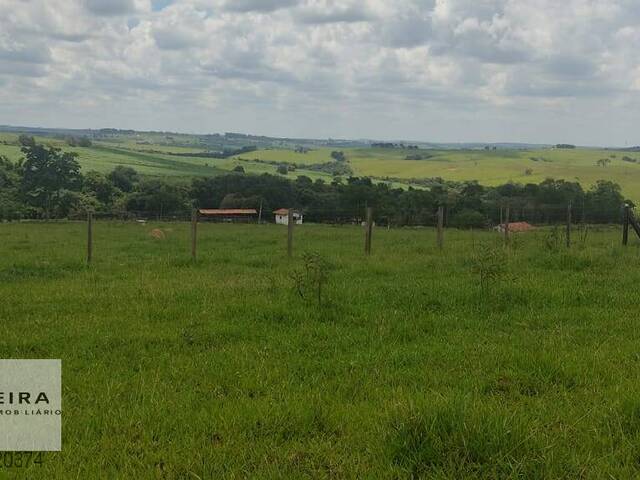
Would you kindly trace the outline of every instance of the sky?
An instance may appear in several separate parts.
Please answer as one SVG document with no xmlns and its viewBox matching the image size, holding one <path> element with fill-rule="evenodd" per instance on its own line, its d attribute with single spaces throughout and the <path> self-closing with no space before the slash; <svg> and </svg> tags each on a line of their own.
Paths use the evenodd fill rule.
<svg viewBox="0 0 640 480">
<path fill-rule="evenodd" d="M 0 124 L 73 128 L 114 128 L 202 133 L 239 132 L 283 137 L 352 138 L 446 142 L 523 142 L 615 146 L 640 145 L 640 1 L 627 0 L 0 0 Z"/>
</svg>

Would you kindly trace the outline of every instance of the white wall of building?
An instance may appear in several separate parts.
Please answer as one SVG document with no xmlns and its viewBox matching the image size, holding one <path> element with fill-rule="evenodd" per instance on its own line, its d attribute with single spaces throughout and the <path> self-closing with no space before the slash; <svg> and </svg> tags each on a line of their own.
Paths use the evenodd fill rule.
<svg viewBox="0 0 640 480">
<path fill-rule="evenodd" d="M 288 215 L 282 215 L 276 214 L 275 217 L 276 224 L 287 225 L 288 225 Z M 298 213 L 294 213 L 293 216 L 294 220 L 294 224 L 298 224 L 299 225 L 303 223 L 303 215 Z"/>
</svg>

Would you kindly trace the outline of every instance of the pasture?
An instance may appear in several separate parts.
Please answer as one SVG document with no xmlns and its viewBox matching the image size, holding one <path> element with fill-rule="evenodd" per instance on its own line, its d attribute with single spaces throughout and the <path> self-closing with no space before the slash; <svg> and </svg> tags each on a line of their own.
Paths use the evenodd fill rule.
<svg viewBox="0 0 640 480">
<path fill-rule="evenodd" d="M 436 249 L 434 229 L 375 229 L 372 256 L 364 257 L 362 228 L 305 225 L 296 228 L 293 259 L 286 258 L 286 229 L 273 225 L 199 224 L 198 261 L 190 261 L 188 223 L 95 222 L 94 264 L 84 265 L 86 226 L 81 222 L 0 224 L 0 357 L 63 359 L 63 452 L 47 454 L 43 465 L 0 473 L 29 479 L 186 478 L 633 478 L 640 470 L 640 367 L 638 318 L 640 249 L 637 239 L 622 249 L 619 228 L 594 229 L 571 250 L 547 245 L 549 232 L 543 229 L 515 237 L 507 250 L 494 232 L 447 231 L 444 251 Z M 328 265 L 320 304 L 314 294 L 301 299 L 295 289 L 307 252 L 314 252 Z M 153 228 L 163 229 L 165 239 L 152 238 Z"/>
<path fill-rule="evenodd" d="M 105 173 L 120 165 L 131 166 L 145 176 L 166 177 L 170 178 L 221 175 L 241 165 L 247 173 L 277 175 L 277 163 L 296 164 L 299 168 L 288 173 L 286 178 L 295 179 L 301 175 L 330 182 L 334 179 L 330 173 L 304 167 L 331 162 L 331 151 L 336 150 L 344 151 L 349 165 L 355 176 L 367 176 L 377 181 L 390 179 L 393 187 L 406 188 L 410 185 L 419 188 L 413 181 L 441 176 L 444 180 L 463 181 L 476 180 L 483 185 L 494 186 L 510 182 L 523 183 L 539 183 L 548 178 L 579 182 L 586 189 L 602 179 L 614 181 L 620 185 L 624 194 L 633 200 L 640 201 L 640 153 L 581 148 L 573 150 L 549 149 L 525 150 L 413 150 L 370 148 L 318 148 L 302 154 L 290 149 L 263 149 L 223 159 L 181 156 L 204 151 L 199 145 L 186 146 L 167 144 L 139 143 L 145 136 L 140 134 L 108 141 L 97 141 L 90 147 L 69 147 L 64 141 L 46 137 L 36 137 L 37 141 L 76 152 L 83 171 L 95 170 Z M 15 134 L 0 133 L 0 154 L 14 161 L 22 157 Z M 407 160 L 408 156 L 418 154 L 427 157 L 419 160 Z M 184 135 L 177 138 L 186 145 L 190 136 Z M 599 166 L 597 161 L 607 159 L 606 166 Z M 158 141 L 155 136 L 148 139 Z"/>
<path fill-rule="evenodd" d="M 627 157 L 640 162 L 640 154 L 598 149 L 577 149 L 573 150 L 551 149 L 525 150 L 405 150 L 397 149 L 365 148 L 359 149 L 344 149 L 345 154 L 355 175 L 383 179 L 388 177 L 400 182 L 410 183 L 411 179 L 440 177 L 446 180 L 463 181 L 476 180 L 483 185 L 496 186 L 510 182 L 521 183 L 539 183 L 549 178 L 578 182 L 587 189 L 601 179 L 614 181 L 620 185 L 624 193 L 634 199 L 640 199 L 640 164 L 623 160 Z M 263 150 L 249 154 L 251 158 L 266 160 L 279 160 L 293 163 L 330 161 L 331 149 L 319 149 L 303 155 L 289 150 Z M 419 160 L 407 160 L 408 156 L 419 154 L 430 157 Z M 599 159 L 609 159 L 609 163 L 604 167 L 597 164 Z"/>
</svg>

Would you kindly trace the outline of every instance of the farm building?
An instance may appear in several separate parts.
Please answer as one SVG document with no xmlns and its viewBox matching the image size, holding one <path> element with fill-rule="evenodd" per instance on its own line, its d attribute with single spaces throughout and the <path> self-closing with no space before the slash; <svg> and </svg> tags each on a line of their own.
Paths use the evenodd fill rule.
<svg viewBox="0 0 640 480">
<path fill-rule="evenodd" d="M 510 222 L 508 225 L 509 231 L 514 233 L 530 231 L 536 228 L 527 222 Z M 505 224 L 501 224 L 496 227 L 497 231 L 504 233 L 505 229 Z"/>
<path fill-rule="evenodd" d="M 199 209 L 198 214 L 200 219 L 204 219 L 222 222 L 251 222 L 258 214 L 255 209 Z"/>
<path fill-rule="evenodd" d="M 289 209 L 283 209 L 279 209 L 274 211 L 275 219 L 276 224 L 288 225 L 288 219 Z M 293 211 L 293 218 L 295 224 L 303 224 L 303 214 L 297 211 Z"/>
</svg>

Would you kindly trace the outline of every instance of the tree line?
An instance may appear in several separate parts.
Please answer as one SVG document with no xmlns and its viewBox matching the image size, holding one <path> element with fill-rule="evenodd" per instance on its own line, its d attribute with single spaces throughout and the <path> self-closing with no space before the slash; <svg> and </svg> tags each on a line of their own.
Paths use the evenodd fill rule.
<svg viewBox="0 0 640 480">
<path fill-rule="evenodd" d="M 355 222 L 362 218 L 365 207 L 373 207 L 378 222 L 399 225 L 434 225 L 438 207 L 445 206 L 447 225 L 455 227 L 483 227 L 499 222 L 509 206 L 511 220 L 525 220 L 535 223 L 564 222 L 568 203 L 573 205 L 575 220 L 591 223 L 611 223 L 619 221 L 621 208 L 625 200 L 617 183 L 601 180 L 586 191 L 578 182 L 548 179 L 539 184 L 523 184 L 509 183 L 495 187 L 486 187 L 475 181 L 459 182 L 433 181 L 428 189 L 396 188 L 388 183 L 377 183 L 362 177 L 334 178 L 332 182 L 300 176 L 293 180 L 270 174 L 254 175 L 239 171 L 215 177 L 197 177 L 184 182 L 142 176 L 132 167 L 119 166 L 106 174 L 94 171 L 82 173 L 75 153 L 36 143 L 32 137 L 20 136 L 23 158 L 15 163 L 0 156 L 0 220 L 22 219 L 75 218 L 91 212 L 120 216 L 158 216 L 185 215 L 194 208 L 254 208 L 269 212 L 278 208 L 290 207 L 302 210 L 307 220 L 317 222 Z"/>
</svg>

